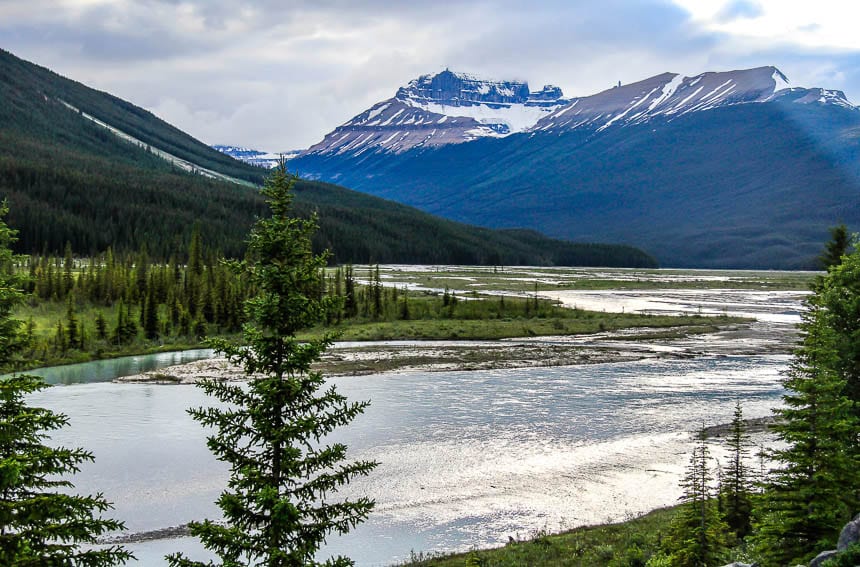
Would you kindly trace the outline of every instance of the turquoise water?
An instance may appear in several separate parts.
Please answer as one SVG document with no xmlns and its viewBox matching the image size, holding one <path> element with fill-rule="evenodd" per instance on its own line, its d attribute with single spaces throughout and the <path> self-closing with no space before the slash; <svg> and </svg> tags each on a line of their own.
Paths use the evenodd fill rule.
<svg viewBox="0 0 860 567">
<path fill-rule="evenodd" d="M 108 382 L 117 377 L 132 375 L 165 367 L 209 358 L 213 357 L 213 349 L 191 349 L 193 350 L 178 351 L 121 357 L 60 366 L 36 369 L 25 372 L 28 374 L 42 376 L 48 384 L 78 384 L 104 382 Z"/>
</svg>

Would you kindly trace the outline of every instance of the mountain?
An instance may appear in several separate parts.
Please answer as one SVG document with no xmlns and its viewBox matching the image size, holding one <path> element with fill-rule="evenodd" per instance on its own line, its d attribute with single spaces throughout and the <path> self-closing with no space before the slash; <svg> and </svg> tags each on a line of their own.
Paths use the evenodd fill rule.
<svg viewBox="0 0 860 567">
<path fill-rule="evenodd" d="M 376 104 L 336 129 L 301 155 L 327 154 L 359 155 L 369 151 L 400 153 L 417 148 L 429 148 L 470 141 L 484 137 L 502 137 L 512 133 L 526 131 L 541 119 L 567 103 L 558 87 L 548 85 L 538 92 L 531 92 L 526 82 L 483 81 L 474 77 L 445 70 L 438 74 L 421 76 L 398 90 L 394 97 Z"/>
<path fill-rule="evenodd" d="M 644 246 L 664 265 L 683 267 L 813 268 L 829 227 L 841 222 L 860 228 L 860 113 L 839 90 L 791 87 L 786 77 L 773 66 L 746 70 L 704 73 L 690 78 L 667 73 L 584 97 L 550 99 L 535 122 L 521 129 L 476 136 L 434 136 L 435 144 L 417 144 L 403 150 L 377 141 L 381 135 L 405 138 L 418 135 L 412 124 L 399 124 L 396 131 L 379 132 L 368 120 L 372 109 L 351 120 L 290 163 L 305 175 L 398 201 L 444 217 L 490 227 L 528 227 L 559 238 L 575 240 L 585 238 Z M 447 124 L 459 112 L 454 105 L 445 105 Z M 505 108 L 526 108 L 522 89 L 518 101 Z M 339 140 L 346 134 L 356 141 L 351 144 Z M 447 100 L 457 100 L 457 93 L 445 92 Z"/>
<path fill-rule="evenodd" d="M 289 160 L 299 155 L 302 151 L 298 150 L 277 153 L 265 152 L 248 148 L 225 145 L 213 145 L 212 148 L 235 159 L 252 165 L 266 169 L 270 169 L 276 166 L 281 158 Z"/>
<path fill-rule="evenodd" d="M 10 202 L 9 225 L 19 231 L 18 252 L 61 252 L 68 241 L 79 254 L 99 253 L 110 247 L 119 252 L 134 251 L 145 245 L 152 256 L 163 259 L 185 251 L 195 223 L 199 223 L 205 244 L 234 257 L 242 255 L 248 229 L 267 209 L 257 189 L 266 171 L 234 159 L 206 145 L 129 102 L 69 80 L 0 49 L 0 197 Z M 534 232 L 489 230 L 441 219 L 408 207 L 325 183 L 301 181 L 295 185 L 295 204 L 299 214 L 319 214 L 320 229 L 315 238 L 316 249 L 333 248 L 335 262 L 615 265 L 654 266 L 654 260 L 640 250 L 623 246 L 574 244 L 547 238 Z"/>
</svg>

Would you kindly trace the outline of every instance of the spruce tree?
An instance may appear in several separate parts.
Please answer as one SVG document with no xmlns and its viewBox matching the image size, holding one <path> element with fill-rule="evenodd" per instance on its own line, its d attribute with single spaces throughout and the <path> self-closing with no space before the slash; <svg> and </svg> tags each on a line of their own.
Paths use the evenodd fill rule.
<svg viewBox="0 0 860 567">
<path fill-rule="evenodd" d="M 92 454 L 82 449 L 56 448 L 45 444 L 50 432 L 67 426 L 67 417 L 45 409 L 27 405 L 25 397 L 47 387 L 41 378 L 30 376 L 14 376 L 0 379 L 0 565 L 11 567 L 67 566 L 72 567 L 105 567 L 124 563 L 132 556 L 120 546 L 92 549 L 88 547 L 103 533 L 125 529 L 122 523 L 100 516 L 112 506 L 100 495 L 90 496 L 71 495 L 68 490 L 74 486 L 62 476 L 79 471 L 80 464 L 93 460 Z M 12 273 L 12 257 L 10 246 L 15 237 L 15 233 L 0 219 L 0 367 L 13 366 L 22 346 L 19 335 L 20 322 L 11 316 L 11 309 L 22 299 L 20 279 Z M 0 207 L 0 218 L 6 214 L 7 208 L 4 202 Z"/>
<path fill-rule="evenodd" d="M 819 259 L 822 266 L 825 269 L 841 264 L 843 255 L 847 254 L 851 243 L 851 238 L 845 225 L 841 224 L 830 229 L 831 240 L 826 243 L 824 251 Z"/>
<path fill-rule="evenodd" d="M 55 565 L 82 567 L 101 567 L 124 564 L 132 555 L 119 545 L 96 549 L 90 548 L 100 535 L 125 528 L 121 522 L 101 517 L 111 506 L 101 494 L 86 496 L 72 495 L 67 492 L 74 485 L 61 477 L 78 471 L 81 464 L 94 460 L 92 454 L 82 449 L 57 448 L 44 444 L 49 432 L 65 427 L 68 423 L 66 416 L 43 408 L 31 407 L 26 404 L 25 397 L 47 387 L 40 378 L 31 376 L 15 376 L 0 381 L 0 565 L 11 567 L 37 567 Z"/>
<path fill-rule="evenodd" d="M 856 434 L 858 422 L 852 411 L 852 404 L 845 394 L 846 380 L 835 370 L 838 366 L 833 327 L 829 326 L 818 297 L 814 295 L 808 302 L 809 307 L 802 324 L 803 339 L 783 384 L 787 392 L 784 398 L 785 406 L 774 411 L 780 419 L 774 429 L 786 448 L 770 452 L 770 456 L 778 466 L 770 471 L 764 485 L 765 490 L 755 511 L 754 542 L 765 565 L 781 565 L 808 560 L 821 551 L 834 547 L 841 528 L 856 510 L 855 488 L 857 461 L 851 449 Z"/>
<path fill-rule="evenodd" d="M 324 438 L 338 427 L 348 424 L 365 409 L 367 403 L 349 403 L 333 386 L 326 388 L 323 376 L 309 368 L 332 342 L 330 336 L 299 343 L 295 333 L 319 322 L 335 299 L 318 295 L 326 255 L 313 255 L 310 239 L 317 229 L 316 218 L 305 220 L 291 217 L 292 182 L 282 163 L 270 176 L 263 190 L 272 213 L 270 218 L 258 220 L 251 232 L 247 259 L 242 267 L 258 294 L 246 302 L 247 323 L 244 328 L 244 345 L 212 340 L 212 344 L 233 362 L 242 365 L 250 380 L 247 386 L 210 380 L 200 383 L 205 392 L 230 405 L 226 408 L 202 408 L 189 411 L 201 423 L 218 431 L 207 440 L 211 451 L 231 466 L 228 487 L 219 500 L 226 526 L 208 520 L 191 524 L 191 532 L 227 566 L 257 566 L 276 567 L 318 565 L 314 557 L 330 532 L 345 533 L 367 518 L 374 504 L 368 497 L 330 503 L 330 496 L 350 480 L 369 473 L 376 465 L 368 461 L 346 462 L 346 447 L 340 443 L 325 444 Z M 201 565 L 178 553 L 168 558 L 172 567 Z M 352 565 L 349 559 L 340 557 L 326 561 L 325 565 Z"/>
<path fill-rule="evenodd" d="M 708 567 L 719 565 L 728 548 L 728 528 L 719 512 L 712 485 L 713 479 L 710 462 L 711 460 L 704 433 L 700 432 L 698 442 L 693 451 L 684 477 L 680 483 L 683 490 L 680 509 L 671 524 L 669 533 L 664 542 L 669 564 L 673 567 Z"/>
<path fill-rule="evenodd" d="M 746 462 L 749 456 L 750 441 L 743 419 L 742 405 L 737 401 L 726 445 L 729 452 L 728 456 L 729 460 L 722 472 L 721 492 L 720 496 L 724 507 L 724 514 L 726 522 L 734 532 L 738 539 L 742 539 L 749 534 L 752 503 L 752 482 L 750 472 Z"/>
</svg>

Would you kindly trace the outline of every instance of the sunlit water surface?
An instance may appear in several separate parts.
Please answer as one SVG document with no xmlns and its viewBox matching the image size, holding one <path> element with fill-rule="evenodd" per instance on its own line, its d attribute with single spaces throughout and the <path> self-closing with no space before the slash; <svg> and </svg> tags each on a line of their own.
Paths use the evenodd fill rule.
<svg viewBox="0 0 860 567">
<path fill-rule="evenodd" d="M 458 550 L 504 544 L 510 537 L 524 537 L 540 529 L 554 530 L 609 520 L 619 520 L 677 501 L 678 479 L 687 460 L 692 431 L 704 424 L 728 423 L 736 399 L 742 399 L 747 417 L 765 416 L 780 400 L 779 374 L 788 365 L 786 356 L 706 357 L 690 360 L 657 360 L 585 366 L 484 371 L 385 374 L 331 379 L 351 400 L 373 400 L 366 413 L 336 435 L 349 445 L 351 459 L 374 459 L 381 463 L 370 477 L 351 484 L 343 495 L 374 497 L 378 504 L 370 520 L 345 537 L 331 539 L 326 554 L 348 554 L 360 565 L 385 565 L 408 558 L 410 551 Z M 72 425 L 56 433 L 55 442 L 92 449 L 97 459 L 74 478 L 79 492 L 103 492 L 115 505 L 114 517 L 124 520 L 131 532 L 151 530 L 220 515 L 213 502 L 225 485 L 226 467 L 211 456 L 204 443 L 205 431 L 185 413 L 186 408 L 211 403 L 195 386 L 96 383 L 52 388 L 33 397 L 32 402 L 67 413 Z M 200 560 L 208 557 L 194 540 L 180 537 L 130 545 L 142 565 L 164 565 L 163 554 L 183 550 Z"/>
</svg>

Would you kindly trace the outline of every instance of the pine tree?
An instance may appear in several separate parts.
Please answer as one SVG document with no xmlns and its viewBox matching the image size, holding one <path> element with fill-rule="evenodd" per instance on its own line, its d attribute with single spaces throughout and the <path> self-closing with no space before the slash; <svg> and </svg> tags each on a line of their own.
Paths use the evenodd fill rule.
<svg viewBox="0 0 860 567">
<path fill-rule="evenodd" d="M 703 431 L 699 436 L 699 442 L 694 448 L 684 477 L 680 483 L 683 490 L 680 509 L 670 525 L 670 532 L 664 541 L 664 548 L 668 554 L 669 564 L 675 567 L 711 567 L 720 563 L 728 547 L 728 528 L 719 512 L 712 485 L 713 479 L 710 464 L 711 460 Z"/>
<path fill-rule="evenodd" d="M 857 460 L 851 450 L 858 424 L 852 410 L 852 403 L 845 395 L 845 381 L 834 368 L 838 367 L 838 356 L 834 346 L 834 330 L 828 324 L 816 295 L 807 302 L 809 307 L 802 324 L 802 346 L 797 350 L 783 385 L 787 392 L 784 396 L 785 407 L 775 410 L 780 422 L 773 428 L 786 448 L 770 452 L 770 456 L 779 466 L 770 471 L 764 485 L 764 493 L 755 511 L 754 542 L 765 565 L 783 565 L 810 559 L 820 551 L 834 547 L 841 528 L 851 517 L 857 506 L 855 494 Z"/>
<path fill-rule="evenodd" d="M 79 328 L 79 323 L 75 308 L 75 303 L 73 295 L 69 295 L 67 301 L 66 324 L 67 322 L 66 337 L 68 347 L 73 349 L 81 347 Z"/>
<path fill-rule="evenodd" d="M 96 333 L 96 337 L 100 340 L 105 340 L 107 337 L 107 322 L 101 312 L 97 312 L 95 319 Z"/>
<path fill-rule="evenodd" d="M 737 401 L 726 444 L 729 451 L 729 460 L 722 472 L 722 480 L 720 495 L 724 508 L 725 521 L 734 532 L 738 539 L 742 539 L 750 533 L 750 523 L 752 504 L 752 481 L 746 461 L 749 456 L 750 441 L 743 419 L 742 405 Z"/>
<path fill-rule="evenodd" d="M 263 190 L 272 212 L 271 218 L 258 220 L 251 233 L 245 270 L 258 295 L 245 303 L 249 321 L 244 330 L 245 346 L 212 340 L 212 344 L 234 362 L 242 365 L 250 380 L 247 388 L 233 383 L 205 381 L 200 384 L 207 394 L 229 403 L 229 409 L 210 408 L 190 410 L 192 416 L 206 426 L 218 429 L 207 441 L 212 452 L 232 465 L 228 488 L 217 502 L 224 513 L 226 526 L 209 521 L 191 524 L 191 533 L 200 538 L 206 548 L 214 551 L 225 566 L 248 565 L 271 567 L 317 565 L 314 556 L 330 532 L 345 533 L 365 519 L 374 505 L 368 498 L 329 503 L 329 496 L 350 480 L 369 473 L 376 463 L 364 461 L 345 463 L 346 446 L 339 443 L 324 445 L 320 440 L 361 413 L 368 403 L 350 403 L 332 387 L 326 388 L 323 376 L 309 367 L 331 343 L 330 335 L 301 344 L 294 335 L 322 319 L 334 299 L 318 296 L 320 274 L 327 257 L 312 254 L 311 237 L 317 229 L 316 219 L 304 220 L 291 217 L 291 182 L 282 163 L 268 179 Z M 169 557 L 171 566 L 201 566 L 179 554 Z M 325 565 L 352 565 L 351 560 L 339 556 Z"/>
<path fill-rule="evenodd" d="M 66 416 L 45 409 L 26 405 L 24 397 L 48 387 L 40 378 L 29 376 L 16 376 L 0 381 L 0 565 L 12 567 L 39 567 L 49 565 L 65 565 L 79 567 L 102 567 L 122 564 L 133 556 L 120 546 L 93 549 L 89 546 L 102 534 L 125 529 L 123 523 L 99 516 L 112 507 L 101 495 L 83 496 L 69 494 L 72 483 L 60 477 L 78 471 L 81 464 L 94 460 L 92 454 L 82 449 L 55 448 L 44 444 L 49 432 L 65 427 L 68 423 Z"/>
<path fill-rule="evenodd" d="M 357 316 L 358 312 L 355 283 L 354 272 L 352 265 L 348 265 L 345 270 L 345 283 L 344 306 L 344 311 L 346 318 L 353 318 Z"/>
<path fill-rule="evenodd" d="M 67 425 L 67 416 L 25 404 L 26 397 L 47 387 L 40 377 L 14 376 L 0 380 L 0 565 L 11 567 L 67 566 L 72 567 L 106 567 L 123 563 L 132 556 L 120 546 L 92 549 L 86 548 L 104 533 L 124 529 L 122 523 L 99 516 L 112 506 L 100 495 L 81 496 L 69 494 L 73 485 L 61 476 L 78 471 L 81 464 L 93 460 L 92 454 L 80 449 L 56 448 L 45 444 L 48 434 Z M 0 367 L 12 366 L 22 346 L 19 335 L 20 321 L 11 317 L 11 309 L 21 300 L 20 281 L 12 272 L 10 244 L 14 241 L 15 233 L 0 219 Z M 4 216 L 8 210 L 4 202 L 0 207 L 0 217 Z"/>
<path fill-rule="evenodd" d="M 158 304 L 155 295 L 154 286 L 150 280 L 149 285 L 146 289 L 143 328 L 146 338 L 150 340 L 154 340 L 158 338 L 159 334 Z"/>
<path fill-rule="evenodd" d="M 830 229 L 831 240 L 826 243 L 825 250 L 819 259 L 822 266 L 825 269 L 841 264 L 843 255 L 847 254 L 851 243 L 851 239 L 846 226 L 843 223 Z"/>
</svg>

